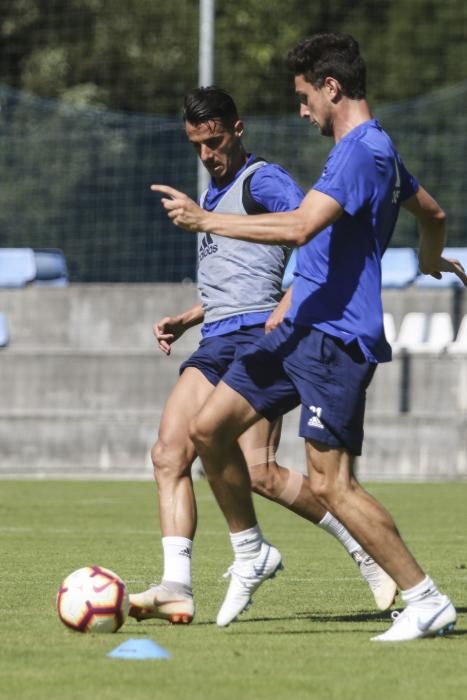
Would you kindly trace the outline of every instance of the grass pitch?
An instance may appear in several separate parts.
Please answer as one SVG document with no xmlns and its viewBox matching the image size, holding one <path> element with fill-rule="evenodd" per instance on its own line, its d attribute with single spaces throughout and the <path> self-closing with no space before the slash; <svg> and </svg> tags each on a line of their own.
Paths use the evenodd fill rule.
<svg viewBox="0 0 467 700">
<path fill-rule="evenodd" d="M 161 556 L 154 485 L 150 483 L 95 482 L 1 482 L 0 486 L 1 585 L 0 590 L 0 699 L 56 700 L 106 699 L 222 700 L 321 699 L 326 700 L 465 699 L 467 692 L 467 483 L 413 484 L 374 484 L 368 489 L 388 507 L 418 559 L 443 590 L 449 594 L 460 612 L 455 634 L 445 639 L 429 639 L 397 645 L 375 644 L 369 638 L 389 626 L 389 615 L 377 612 L 353 562 L 330 536 L 276 505 L 256 498 L 257 510 L 264 533 L 284 554 L 285 571 L 258 590 L 253 607 L 228 629 L 218 629 L 213 622 L 227 586 L 221 575 L 232 561 L 225 524 L 205 482 L 196 482 L 199 510 L 199 526 L 193 561 L 197 614 L 192 626 L 172 626 L 162 621 L 128 622 L 114 635 L 83 635 L 69 631 L 58 620 L 54 606 L 56 590 L 66 574 L 84 565 L 97 564 L 114 569 L 127 583 L 130 591 L 142 590 L 161 574 Z M 144 661 L 111 659 L 106 654 L 129 638 L 151 639 L 171 653 L 173 659 Z"/>
</svg>

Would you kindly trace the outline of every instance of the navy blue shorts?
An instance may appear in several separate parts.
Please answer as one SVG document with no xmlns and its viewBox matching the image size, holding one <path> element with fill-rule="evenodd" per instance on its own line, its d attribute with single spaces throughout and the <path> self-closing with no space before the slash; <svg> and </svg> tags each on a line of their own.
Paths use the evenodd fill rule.
<svg viewBox="0 0 467 700">
<path fill-rule="evenodd" d="M 300 436 L 318 441 L 333 447 L 341 447 L 356 455 L 361 454 L 366 390 L 373 376 L 376 366 L 365 358 L 356 341 L 346 345 L 339 339 L 312 328 L 296 326 L 289 321 L 284 321 L 271 333 L 255 340 L 255 346 L 250 348 L 233 364 L 222 380 L 249 401 L 256 411 L 271 421 L 301 404 Z"/>
<path fill-rule="evenodd" d="M 181 365 L 179 370 L 180 374 L 188 367 L 195 367 L 207 378 L 209 382 L 216 386 L 234 361 L 248 349 L 252 347 L 252 343 L 265 336 L 264 324 L 248 327 L 244 327 L 224 335 L 203 338 L 197 350 L 185 361 Z"/>
</svg>

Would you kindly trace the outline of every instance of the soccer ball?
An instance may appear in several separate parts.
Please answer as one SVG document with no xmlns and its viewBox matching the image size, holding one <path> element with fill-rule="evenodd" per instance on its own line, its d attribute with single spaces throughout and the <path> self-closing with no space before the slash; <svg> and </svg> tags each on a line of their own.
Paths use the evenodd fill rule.
<svg viewBox="0 0 467 700">
<path fill-rule="evenodd" d="M 79 569 L 68 575 L 61 584 L 57 596 L 56 605 L 59 618 L 67 627 L 80 632 L 92 632 L 103 633 L 116 632 L 123 624 L 127 618 L 129 605 L 127 589 L 124 583 L 117 574 L 110 570 L 99 566 L 92 566 Z"/>
</svg>

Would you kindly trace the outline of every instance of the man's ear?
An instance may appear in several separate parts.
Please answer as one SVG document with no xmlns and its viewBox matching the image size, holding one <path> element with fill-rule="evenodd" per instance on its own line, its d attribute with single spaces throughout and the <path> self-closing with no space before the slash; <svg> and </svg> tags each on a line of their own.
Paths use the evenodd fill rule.
<svg viewBox="0 0 467 700">
<path fill-rule="evenodd" d="M 326 90 L 329 97 L 333 102 L 337 102 L 342 96 L 342 91 L 341 86 L 338 80 L 332 77 L 326 77 L 323 86 Z"/>
<path fill-rule="evenodd" d="M 244 129 L 244 125 L 243 121 L 239 119 L 235 122 L 233 130 L 235 136 L 239 138 L 243 137 Z"/>
</svg>

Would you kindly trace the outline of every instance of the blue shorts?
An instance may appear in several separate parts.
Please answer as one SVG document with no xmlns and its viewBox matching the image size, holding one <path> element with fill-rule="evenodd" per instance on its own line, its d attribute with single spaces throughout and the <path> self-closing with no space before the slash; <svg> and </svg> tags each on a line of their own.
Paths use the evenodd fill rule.
<svg viewBox="0 0 467 700">
<path fill-rule="evenodd" d="M 373 376 L 376 366 L 365 358 L 356 340 L 346 346 L 342 340 L 324 333 L 318 329 L 295 325 L 286 319 L 271 333 L 255 340 L 255 347 L 249 348 L 231 367 L 223 378 L 224 382 L 247 399 L 256 411 L 271 421 L 301 404 L 300 436 L 318 441 L 333 447 L 340 447 L 355 455 L 361 454 L 366 390 Z"/>
<path fill-rule="evenodd" d="M 207 378 L 209 382 L 216 386 L 234 361 L 248 349 L 252 347 L 253 342 L 265 336 L 264 324 L 247 327 L 243 327 L 235 331 L 223 335 L 206 337 L 202 339 L 198 348 L 187 360 L 182 363 L 179 370 L 180 374 L 188 367 L 195 367 Z"/>
</svg>

